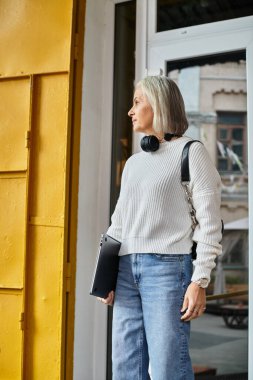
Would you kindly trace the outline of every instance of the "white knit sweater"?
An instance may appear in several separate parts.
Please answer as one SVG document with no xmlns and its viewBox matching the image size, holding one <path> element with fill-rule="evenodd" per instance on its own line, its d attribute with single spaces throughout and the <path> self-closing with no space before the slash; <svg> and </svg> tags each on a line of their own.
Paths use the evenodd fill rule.
<svg viewBox="0 0 253 380">
<path fill-rule="evenodd" d="M 204 278 L 210 281 L 210 274 L 215 265 L 215 257 L 221 253 L 221 233 L 220 194 L 221 184 L 220 177 L 203 144 L 196 142 L 191 145 L 189 155 L 189 164 L 191 181 L 190 186 L 197 218 L 199 224 L 192 235 L 191 222 L 189 207 L 181 181 L 181 156 L 184 145 L 191 139 L 185 136 L 172 141 L 161 143 L 158 151 L 148 153 L 143 151 L 133 155 L 127 160 L 122 176 L 120 195 L 114 212 L 111 219 L 112 222 L 107 232 L 108 234 L 121 242 L 120 255 L 135 253 L 186 254 L 191 252 L 193 240 L 197 242 L 197 258 L 194 262 L 195 269 L 192 278 L 192 282 Z"/>
</svg>

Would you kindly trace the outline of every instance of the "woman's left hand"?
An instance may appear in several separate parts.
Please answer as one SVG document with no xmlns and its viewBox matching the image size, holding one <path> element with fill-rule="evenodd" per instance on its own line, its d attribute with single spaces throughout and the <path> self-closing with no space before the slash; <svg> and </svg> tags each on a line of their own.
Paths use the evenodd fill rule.
<svg viewBox="0 0 253 380">
<path fill-rule="evenodd" d="M 112 291 L 108 294 L 107 298 L 103 298 L 97 297 L 98 300 L 106 305 L 111 306 L 113 306 L 114 300 L 114 291 Z"/>
<path fill-rule="evenodd" d="M 206 292 L 204 288 L 199 287 L 199 285 L 193 282 L 191 282 L 187 289 L 186 293 L 185 293 L 183 305 L 180 313 L 184 313 L 182 317 L 181 316 L 181 320 L 185 321 L 189 321 L 196 318 L 200 317 L 204 312 L 206 308 Z"/>
</svg>

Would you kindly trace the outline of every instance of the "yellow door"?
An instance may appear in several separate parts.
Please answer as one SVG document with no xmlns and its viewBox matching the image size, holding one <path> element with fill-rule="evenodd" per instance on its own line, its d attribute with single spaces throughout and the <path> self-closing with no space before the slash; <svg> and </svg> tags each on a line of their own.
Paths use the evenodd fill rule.
<svg viewBox="0 0 253 380">
<path fill-rule="evenodd" d="M 84 5 L 74 0 L 59 0 L 49 1 L 37 0 L 29 1 L 25 0 L 17 1 L 1 0 L 0 5 L 0 142 L 0 340 L 0 380 L 14 380 L 18 379 L 33 380 L 52 380 L 71 378 L 71 365 L 65 362 L 66 351 L 71 345 L 72 337 L 66 335 L 68 324 L 73 331 L 73 284 L 69 285 L 71 263 L 74 268 L 75 252 L 69 248 L 75 239 L 73 225 L 70 231 L 71 217 L 76 215 L 70 209 L 70 205 L 75 203 L 75 197 L 71 195 L 74 182 L 77 191 L 77 174 L 71 175 L 74 160 L 76 165 L 78 153 L 72 146 L 73 142 L 78 143 L 78 124 L 74 125 L 78 119 L 74 114 L 75 107 L 72 105 L 73 87 L 77 70 L 77 60 L 76 43 L 78 39 L 78 28 L 77 24 L 78 6 L 82 9 L 82 21 Z"/>
<path fill-rule="evenodd" d="M 26 244 L 27 176 L 27 164 L 26 131 L 29 124 L 29 78 L 1 80 L 0 87 L 0 139 L 1 143 L 0 154 L 0 268 L 0 379 L 20 379 L 22 367 L 22 329 L 23 297 Z"/>
</svg>

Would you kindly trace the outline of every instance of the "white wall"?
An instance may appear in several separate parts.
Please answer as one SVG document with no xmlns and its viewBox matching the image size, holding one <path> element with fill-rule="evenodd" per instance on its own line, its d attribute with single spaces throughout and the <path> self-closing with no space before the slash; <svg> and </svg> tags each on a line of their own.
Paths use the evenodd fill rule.
<svg viewBox="0 0 253 380">
<path fill-rule="evenodd" d="M 100 234 L 108 228 L 110 189 L 111 139 L 111 123 L 113 71 L 114 9 L 114 4 L 112 0 L 87 0 L 86 7 L 84 61 L 82 119 L 80 149 L 78 225 L 77 240 L 76 302 L 75 307 L 74 356 L 74 380 L 104 380 L 106 369 L 106 338 L 107 308 L 89 295 L 90 284 L 95 263 Z"/>
</svg>

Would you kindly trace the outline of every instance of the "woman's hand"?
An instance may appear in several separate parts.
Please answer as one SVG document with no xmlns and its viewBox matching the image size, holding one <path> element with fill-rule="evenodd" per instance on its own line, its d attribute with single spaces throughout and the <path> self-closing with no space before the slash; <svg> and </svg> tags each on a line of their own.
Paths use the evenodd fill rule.
<svg viewBox="0 0 253 380">
<path fill-rule="evenodd" d="M 97 297 L 98 300 L 103 303 L 110 306 L 113 306 L 114 300 L 114 291 L 111 291 L 108 295 L 108 297 L 106 298 L 101 298 Z"/>
<path fill-rule="evenodd" d="M 184 313 L 182 317 L 181 316 L 181 320 L 185 321 L 189 321 L 196 318 L 200 317 L 204 312 L 206 308 L 206 293 L 205 289 L 198 286 L 199 285 L 191 281 L 191 283 L 188 287 L 184 297 L 183 307 L 182 305 L 181 313 Z"/>
</svg>

